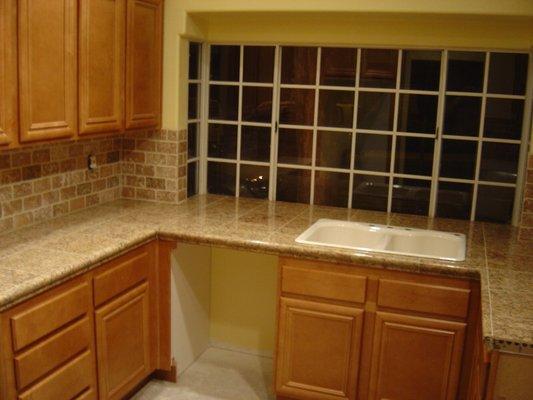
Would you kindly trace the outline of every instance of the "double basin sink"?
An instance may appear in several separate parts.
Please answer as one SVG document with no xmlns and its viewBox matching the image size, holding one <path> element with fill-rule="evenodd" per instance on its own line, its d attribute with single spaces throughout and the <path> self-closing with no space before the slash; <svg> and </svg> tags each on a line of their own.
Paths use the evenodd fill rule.
<svg viewBox="0 0 533 400">
<path fill-rule="evenodd" d="M 466 239 L 464 234 L 400 227 L 326 219 L 320 219 L 312 225 L 297 238 L 295 242 L 311 245 L 317 245 L 358 250 L 438 259 L 452 261 L 464 261 L 466 252 Z"/>
</svg>

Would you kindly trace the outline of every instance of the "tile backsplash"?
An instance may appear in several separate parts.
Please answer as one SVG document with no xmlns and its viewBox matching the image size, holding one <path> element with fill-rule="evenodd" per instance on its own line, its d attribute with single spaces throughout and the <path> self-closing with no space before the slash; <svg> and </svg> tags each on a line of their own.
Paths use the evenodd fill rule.
<svg viewBox="0 0 533 400">
<path fill-rule="evenodd" d="M 533 154 L 529 155 L 527 171 L 526 175 L 524 197 L 524 203 L 520 226 L 520 239 L 533 241 Z"/>
</svg>

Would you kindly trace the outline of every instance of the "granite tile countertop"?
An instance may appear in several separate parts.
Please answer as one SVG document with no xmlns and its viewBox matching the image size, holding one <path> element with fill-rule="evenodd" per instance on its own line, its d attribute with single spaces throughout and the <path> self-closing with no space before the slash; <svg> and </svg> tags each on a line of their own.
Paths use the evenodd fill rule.
<svg viewBox="0 0 533 400">
<path fill-rule="evenodd" d="M 455 220 L 431 219 L 426 217 L 288 203 L 208 195 L 194 197 L 179 205 L 125 200 L 109 203 L 0 236 L 0 312 L 67 279 L 97 266 L 134 246 L 152 239 L 157 236 L 184 242 L 202 244 L 313 259 L 351 263 L 373 267 L 477 279 L 481 280 L 482 296 L 483 332 L 486 339 L 496 344 L 506 342 L 526 348 L 533 348 L 533 242 L 519 242 L 517 230 L 508 226 Z M 319 217 L 458 232 L 467 234 L 467 259 L 462 263 L 386 254 L 364 252 L 298 244 L 293 240 Z"/>
</svg>

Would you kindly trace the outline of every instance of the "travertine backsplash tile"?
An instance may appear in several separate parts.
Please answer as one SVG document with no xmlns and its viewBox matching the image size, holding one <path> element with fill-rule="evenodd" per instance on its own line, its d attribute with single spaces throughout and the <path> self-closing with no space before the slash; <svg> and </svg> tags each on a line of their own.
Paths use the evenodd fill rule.
<svg viewBox="0 0 533 400">
<path fill-rule="evenodd" d="M 523 208 L 520 226 L 520 233 L 519 231 L 520 240 L 533 241 L 533 154 L 529 155 L 528 165 L 526 177 Z"/>
</svg>

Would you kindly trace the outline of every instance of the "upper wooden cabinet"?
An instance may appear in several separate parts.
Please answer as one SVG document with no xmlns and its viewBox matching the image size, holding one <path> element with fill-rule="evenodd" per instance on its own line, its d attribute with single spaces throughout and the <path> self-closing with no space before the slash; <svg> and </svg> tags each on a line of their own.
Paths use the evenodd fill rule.
<svg viewBox="0 0 533 400">
<path fill-rule="evenodd" d="M 161 0 L 128 0 L 127 7 L 126 62 L 126 128 L 156 127 L 160 124 L 161 104 L 161 88 L 162 4 Z"/>
<path fill-rule="evenodd" d="M 0 146 L 4 146 L 11 145 L 16 142 L 17 136 L 17 74 L 16 45 L 17 41 L 16 24 L 16 0 L 0 0 Z"/>
<path fill-rule="evenodd" d="M 20 0 L 18 2 L 19 74 L 20 114 L 20 141 L 27 142 L 75 136 L 77 129 L 77 0 Z"/>
<path fill-rule="evenodd" d="M 125 48 L 125 0 L 89 0 L 80 2 L 79 53 L 79 135 L 106 132 L 119 131 L 123 129 L 124 123 L 124 78 L 125 68 L 124 64 Z"/>
</svg>

